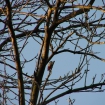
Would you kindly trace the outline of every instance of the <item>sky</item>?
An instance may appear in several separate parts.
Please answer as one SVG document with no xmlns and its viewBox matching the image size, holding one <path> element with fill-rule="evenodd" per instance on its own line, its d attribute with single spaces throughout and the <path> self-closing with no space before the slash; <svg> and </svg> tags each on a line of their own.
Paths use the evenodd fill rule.
<svg viewBox="0 0 105 105">
<path fill-rule="evenodd" d="M 60 76 L 62 77 L 68 73 L 68 72 L 72 73 L 70 72 L 74 71 L 76 67 L 77 68 L 79 63 L 80 57 L 80 56 L 72 54 L 67 53 L 63 53 L 59 55 L 55 55 L 52 61 L 55 60 L 55 63 L 53 69 L 52 74 L 49 79 L 56 79 L 60 77 Z M 93 105 L 91 104 L 98 105 L 104 105 L 105 103 L 105 98 L 104 100 L 105 94 L 105 92 L 95 92 L 91 93 L 83 92 L 82 93 L 78 92 L 79 93 L 73 93 L 60 98 L 55 101 L 59 100 L 57 105 L 68 105 L 68 100 L 69 96 L 72 100 L 75 99 L 75 103 L 72 105 Z M 101 74 L 105 72 L 105 62 L 103 62 L 97 59 L 92 59 L 89 64 L 89 70 L 90 70 L 87 77 L 87 85 L 89 85 L 93 82 L 92 81 L 93 76 L 97 75 L 96 78 L 95 83 L 98 83 L 101 77 Z M 34 38 L 29 38 L 28 41 L 28 43 L 26 47 L 23 51 L 24 55 L 24 57 L 28 60 L 34 57 L 40 50 L 40 46 L 32 39 Z M 27 63 L 23 70 L 24 73 L 29 73 L 27 74 L 32 75 L 36 65 L 36 61 L 34 60 L 33 62 Z M 94 51 L 99 52 L 101 52 L 97 55 L 100 57 L 105 58 L 105 45 L 95 45 L 93 48 Z M 79 82 L 76 86 L 73 87 L 74 89 L 79 87 L 83 87 L 84 85 L 84 77 L 83 80 Z M 47 67 L 43 77 L 43 79 L 44 81 L 48 74 Z M 96 0 L 95 5 L 99 6 L 102 5 L 100 1 L 98 0 Z M 64 90 L 60 90 L 58 91 L 51 96 L 55 96 L 61 92 L 65 91 Z M 44 96 L 45 98 L 48 93 L 49 95 L 49 91 L 45 91 L 44 94 Z M 54 101 L 48 104 L 49 105 L 54 105 Z M 11 75 L 14 71 L 12 72 L 11 71 L 8 67 L 8 71 L 9 72 L 11 72 Z M 84 46 L 83 43 L 85 42 L 81 42 L 80 45 L 83 46 Z M 97 19 L 100 15 L 100 12 L 99 15 L 97 12 Z M 3 69 L 3 65 L 0 65 L 1 67 L 1 69 Z M 11 97 L 13 96 L 11 94 L 7 94 Z M 28 101 L 29 99 L 29 97 L 25 97 L 27 98 Z M 28 29 L 31 29 L 31 27 L 28 27 Z M 84 71 L 87 68 L 83 68 Z M 70 44 L 67 44 L 67 48 L 69 45 Z M 23 43 L 25 42 L 21 42 L 21 44 Z M 26 92 L 29 90 L 25 90 Z M 35 45 L 32 44 L 36 43 L 35 44 Z M 99 31 L 102 29 L 98 30 Z M 72 45 L 71 48 L 72 50 Z M 21 59 L 23 59 L 22 57 Z M 104 21 L 105 23 L 105 20 Z M 105 86 L 104 87 L 105 89 Z"/>
</svg>

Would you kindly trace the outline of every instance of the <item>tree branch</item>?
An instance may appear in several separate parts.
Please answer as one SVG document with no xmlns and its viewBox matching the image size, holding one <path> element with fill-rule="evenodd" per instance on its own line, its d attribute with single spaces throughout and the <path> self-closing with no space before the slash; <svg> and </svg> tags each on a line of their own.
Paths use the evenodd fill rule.
<svg viewBox="0 0 105 105">
<path fill-rule="evenodd" d="M 12 25 L 12 20 L 11 22 L 12 19 L 11 14 L 12 16 L 11 11 L 11 5 L 9 1 L 8 0 L 4 0 L 6 1 L 7 8 L 7 12 L 6 10 L 7 14 L 7 23 L 10 35 L 11 35 L 11 39 L 12 45 L 14 52 L 14 58 L 17 71 L 18 75 L 18 81 L 19 95 L 19 104 L 21 105 L 25 105 L 25 101 L 24 90 L 23 78 L 22 74 L 22 70 L 20 62 L 19 51 L 18 53 L 18 48 L 15 35 Z"/>
</svg>

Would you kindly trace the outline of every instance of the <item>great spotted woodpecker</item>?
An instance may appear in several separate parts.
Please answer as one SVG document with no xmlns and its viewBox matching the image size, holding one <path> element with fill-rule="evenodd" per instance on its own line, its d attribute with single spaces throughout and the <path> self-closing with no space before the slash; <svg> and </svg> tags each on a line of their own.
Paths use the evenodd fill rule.
<svg viewBox="0 0 105 105">
<path fill-rule="evenodd" d="M 50 61 L 48 64 L 48 71 L 51 71 L 53 67 L 55 61 Z"/>
</svg>

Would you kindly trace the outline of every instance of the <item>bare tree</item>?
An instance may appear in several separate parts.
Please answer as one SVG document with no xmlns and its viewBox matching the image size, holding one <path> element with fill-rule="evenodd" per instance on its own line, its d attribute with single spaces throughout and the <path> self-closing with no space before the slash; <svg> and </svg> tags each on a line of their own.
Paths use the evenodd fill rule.
<svg viewBox="0 0 105 105">
<path fill-rule="evenodd" d="M 95 4 L 96 0 L 83 0 L 79 1 L 73 0 L 1 0 L 0 3 L 0 57 L 0 78 L 1 76 L 0 83 L 0 105 L 6 105 L 8 102 L 14 105 L 14 104 L 18 103 L 20 105 L 24 105 L 28 104 L 33 105 L 45 105 L 55 100 L 55 105 L 59 104 L 58 98 L 62 97 L 75 92 L 104 92 L 105 88 L 104 72 L 101 76 L 101 79 L 96 84 L 95 80 L 97 75 L 93 76 L 93 80 L 91 80 L 91 84 L 87 86 L 87 76 L 89 71 L 90 73 L 89 67 L 90 61 L 100 60 L 101 62 L 105 62 L 104 57 L 101 57 L 97 54 L 101 51 L 96 52 L 93 47 L 105 44 L 105 18 L 104 14 L 105 10 L 105 4 L 104 0 L 100 1 L 101 5 L 99 6 Z M 65 53 L 78 55 L 78 58 L 75 57 L 77 60 L 79 57 L 78 64 L 73 64 L 76 66 L 72 72 L 65 72 L 65 75 L 63 77 L 55 78 L 51 79 L 49 78 L 52 73 L 52 67 L 49 70 L 48 76 L 43 80 L 43 76 L 45 72 L 46 65 L 56 56 L 62 54 L 62 53 L 67 54 Z M 76 84 L 80 82 L 84 78 L 85 78 L 83 87 L 73 88 Z M 73 105 L 76 100 L 69 97 L 69 105 Z M 33 54 L 28 53 L 28 47 L 27 46 L 36 48 L 32 50 Z M 60 90 L 65 90 L 53 97 L 52 94 Z M 29 72 L 25 72 L 28 64 L 30 64 L 30 68 Z M 45 98 L 44 91 L 48 91 L 46 90 L 51 90 Z M 31 63 L 35 63 L 35 68 L 31 68 Z M 13 95 L 14 98 L 11 98 L 10 94 Z M 30 44 L 32 40 L 32 46 Z M 30 70 L 32 71 L 30 75 Z M 101 15 L 99 16 L 99 12 Z M 48 65 L 53 66 L 51 64 Z M 29 98 L 28 100 L 27 95 Z"/>
</svg>

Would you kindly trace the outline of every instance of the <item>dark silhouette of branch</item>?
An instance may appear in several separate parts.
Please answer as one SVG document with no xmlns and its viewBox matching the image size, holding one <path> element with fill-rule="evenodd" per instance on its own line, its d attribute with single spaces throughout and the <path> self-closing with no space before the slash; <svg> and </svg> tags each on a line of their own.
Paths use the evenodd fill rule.
<svg viewBox="0 0 105 105">
<path fill-rule="evenodd" d="M 96 84 L 95 84 L 84 87 L 73 89 L 71 91 L 71 89 L 60 94 L 54 97 L 53 97 L 45 102 L 43 103 L 46 104 L 47 104 L 52 101 L 65 95 L 73 93 L 78 92 L 85 90 L 96 88 L 98 86 L 104 86 L 105 84 L 105 83 L 98 83 Z"/>
</svg>

